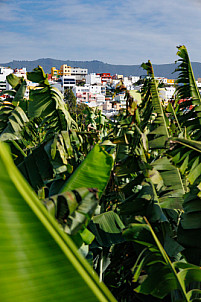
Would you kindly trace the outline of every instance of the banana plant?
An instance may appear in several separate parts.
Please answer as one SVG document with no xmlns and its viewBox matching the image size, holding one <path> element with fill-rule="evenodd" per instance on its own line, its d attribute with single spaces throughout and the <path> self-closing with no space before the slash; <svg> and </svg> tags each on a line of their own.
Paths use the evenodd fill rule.
<svg viewBox="0 0 201 302">
<path fill-rule="evenodd" d="M 66 131 L 70 129 L 77 129 L 77 124 L 71 117 L 69 113 L 66 105 L 63 100 L 63 96 L 58 89 L 51 87 L 48 81 L 47 76 L 43 71 L 42 67 L 39 66 L 31 72 L 27 72 L 27 79 L 34 82 L 38 84 L 35 89 L 30 89 L 30 100 L 28 108 L 28 114 L 29 118 L 40 117 L 44 119 L 43 123 L 46 125 L 48 131 L 52 133 L 52 132 L 56 132 L 60 130 Z"/>
<path fill-rule="evenodd" d="M 198 265 L 200 265 L 201 247 L 200 243 L 198 239 L 198 235 L 201 231 L 201 226 L 200 222 L 201 216 L 200 200 L 201 196 L 200 190 L 201 190 L 200 184 L 201 178 L 201 142 L 199 141 L 192 140 L 180 138 L 175 138 L 171 140 L 171 149 L 168 153 L 171 158 L 172 162 L 179 168 L 184 177 L 186 181 L 186 186 L 188 189 L 187 193 L 184 196 L 183 208 L 184 212 L 181 216 L 178 231 L 178 240 L 185 248 L 184 254 L 189 261 Z"/>
<path fill-rule="evenodd" d="M 165 251 L 153 229 L 145 216 L 144 218 L 144 223 L 131 224 L 123 233 L 127 240 L 132 240 L 137 244 L 142 246 L 141 252 L 133 268 L 134 276 L 133 281 L 139 284 L 135 289 L 136 292 L 146 295 L 150 294 L 163 301 L 163 300 L 168 294 L 171 301 L 197 301 L 195 298 L 201 297 L 201 290 L 194 288 L 189 290 L 189 285 L 191 285 L 195 282 L 201 282 L 201 274 L 200 267 L 183 261 L 172 262 Z M 141 281 L 139 281 L 140 275 L 141 277 Z"/>
<path fill-rule="evenodd" d="M 98 199 L 100 199 L 109 181 L 112 168 L 113 168 L 113 157 L 105 151 L 100 145 L 96 144 L 84 160 L 66 182 L 65 182 L 57 195 L 51 196 L 43 201 L 44 204 L 48 210 L 59 222 L 63 227 L 64 231 L 70 235 L 77 235 L 76 238 L 81 240 L 80 236 L 83 237 L 83 233 L 88 232 L 86 228 L 92 217 L 98 205 Z M 69 191 L 72 191 L 70 195 Z"/>
<path fill-rule="evenodd" d="M 20 78 L 12 74 L 7 76 L 8 83 L 12 86 L 13 89 L 8 91 L 4 91 L 1 93 L 10 96 L 0 103 L 0 141 L 18 141 L 22 139 L 21 133 L 23 128 L 29 121 L 27 114 L 24 111 L 24 109 L 17 105 L 21 105 L 27 101 L 24 100 L 24 96 L 26 89 L 26 81 L 22 78 Z"/>
<path fill-rule="evenodd" d="M 150 138 L 149 140 L 149 144 L 150 148 L 155 148 L 159 149 L 160 148 L 164 149 L 165 147 L 165 143 L 168 139 L 169 135 L 167 127 L 166 120 L 164 112 L 160 98 L 159 99 L 158 85 L 154 76 L 154 73 L 152 65 L 150 61 L 146 62 L 148 63 L 143 63 L 141 66 L 146 70 L 149 77 L 151 77 L 151 78 L 148 85 L 149 85 L 150 89 L 151 100 L 155 116 L 151 122 L 151 126 L 149 134 Z M 150 123 L 150 118 L 149 121 Z"/>
<path fill-rule="evenodd" d="M 178 117 L 178 120 L 181 125 L 183 129 L 185 139 L 188 136 L 196 140 L 200 140 L 200 122 L 201 102 L 201 98 L 195 79 L 193 71 L 188 53 L 186 48 L 183 44 L 183 46 L 179 46 L 177 54 L 180 58 L 177 62 L 179 62 L 179 66 L 174 71 L 179 73 L 176 82 L 177 87 L 176 90 L 177 103 L 181 98 L 183 101 L 179 106 L 177 113 Z"/>
<path fill-rule="evenodd" d="M 18 301 L 62 301 L 66 299 L 69 301 L 115 301 L 114 297 L 110 293 L 103 283 L 100 283 L 98 278 L 84 258 L 78 253 L 77 249 L 69 237 L 60 230 L 57 224 L 38 199 L 34 192 L 21 175 L 12 160 L 6 145 L 2 143 L 0 145 L 0 180 L 1 184 L 0 188 L 1 194 L 0 210 L 1 216 L 1 252 L 0 297 L 2 301 L 10 302 L 14 299 Z"/>
</svg>

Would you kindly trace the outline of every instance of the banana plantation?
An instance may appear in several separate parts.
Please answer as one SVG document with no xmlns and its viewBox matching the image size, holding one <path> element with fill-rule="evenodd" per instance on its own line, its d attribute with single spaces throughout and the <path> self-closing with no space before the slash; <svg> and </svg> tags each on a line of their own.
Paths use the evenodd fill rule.
<svg viewBox="0 0 201 302">
<path fill-rule="evenodd" d="M 27 79 L 36 83 L 36 87 L 30 91 L 28 101 L 24 96 L 27 84 L 25 80 L 11 74 L 6 78 L 13 89 L 1 93 L 8 95 L 0 104 L 0 282 L 0 301 L 4 302 L 91 301 L 152 302 L 165 301 L 163 302 L 201 301 L 201 112 L 201 97 L 197 87 L 186 46 L 178 46 L 178 52 L 176 90 L 174 100 L 165 105 L 159 94 L 159 85 L 154 76 L 154 71 L 150 61 L 141 65 L 148 72 L 141 91 L 142 102 L 138 106 L 122 83 L 118 90 L 126 92 L 126 109 L 112 120 L 108 120 L 102 114 L 87 107 L 80 114 L 71 113 L 64 101 L 61 93 L 49 84 L 47 76 L 40 66 L 27 73 Z"/>
</svg>

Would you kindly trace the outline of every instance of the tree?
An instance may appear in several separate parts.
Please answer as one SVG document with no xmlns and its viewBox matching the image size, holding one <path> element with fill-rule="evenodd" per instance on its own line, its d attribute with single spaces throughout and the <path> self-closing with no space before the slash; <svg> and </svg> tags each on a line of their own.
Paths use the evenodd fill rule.
<svg viewBox="0 0 201 302">
<path fill-rule="evenodd" d="M 64 93 L 64 100 L 68 107 L 69 112 L 72 113 L 75 111 L 77 103 L 76 98 L 76 97 L 73 92 L 72 89 L 73 88 L 67 88 Z"/>
</svg>

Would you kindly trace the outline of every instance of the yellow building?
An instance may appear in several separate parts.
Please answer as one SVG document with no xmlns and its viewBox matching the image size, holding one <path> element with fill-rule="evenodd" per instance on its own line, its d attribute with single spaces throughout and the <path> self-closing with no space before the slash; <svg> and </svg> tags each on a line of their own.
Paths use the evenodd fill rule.
<svg viewBox="0 0 201 302">
<path fill-rule="evenodd" d="M 117 75 L 117 79 L 120 79 L 118 80 L 122 79 L 123 81 L 124 76 L 122 75 Z"/>
<path fill-rule="evenodd" d="M 61 76 L 71 76 L 71 67 L 66 64 L 63 64 L 60 68 L 60 70 L 58 70 L 58 75 Z"/>
<path fill-rule="evenodd" d="M 71 76 L 71 67 L 66 64 L 62 64 L 64 65 L 61 65 L 60 69 L 58 70 L 54 67 L 51 68 L 51 74 L 52 78 L 55 78 L 59 76 L 59 77 L 62 76 Z"/>
<path fill-rule="evenodd" d="M 58 70 L 54 67 L 52 67 L 51 70 L 51 76 L 52 78 L 56 78 L 58 74 Z"/>
<path fill-rule="evenodd" d="M 167 79 L 167 84 L 172 84 L 173 86 L 174 82 L 174 79 Z"/>
</svg>

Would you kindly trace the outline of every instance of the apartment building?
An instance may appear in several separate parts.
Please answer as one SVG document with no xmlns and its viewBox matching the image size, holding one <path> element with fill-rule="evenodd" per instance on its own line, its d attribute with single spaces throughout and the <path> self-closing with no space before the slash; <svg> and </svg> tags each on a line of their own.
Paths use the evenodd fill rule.
<svg viewBox="0 0 201 302">
<path fill-rule="evenodd" d="M 90 91 L 80 91 L 82 92 L 78 92 L 77 91 L 76 96 L 78 103 L 92 103 L 93 101 L 93 106 L 98 106 L 102 105 L 105 101 L 105 97 L 104 95 L 91 93 Z"/>
<path fill-rule="evenodd" d="M 170 79 L 163 77 L 155 77 L 155 80 L 156 78 L 159 82 L 160 83 L 166 84 L 167 85 L 171 85 L 169 86 L 174 85 L 174 79 Z"/>
<path fill-rule="evenodd" d="M 161 100 L 165 101 L 166 105 L 169 99 L 170 100 L 174 95 L 175 91 L 175 87 L 174 87 L 170 86 L 172 87 L 159 88 L 159 95 L 161 99 Z"/>
<path fill-rule="evenodd" d="M 76 77 L 74 76 L 62 76 L 59 78 L 59 82 L 61 85 L 61 92 L 64 93 L 64 91 L 68 88 L 73 88 L 76 84 Z"/>
<path fill-rule="evenodd" d="M 122 75 L 116 74 L 112 76 L 112 79 L 115 80 L 120 80 L 118 81 L 123 80 L 124 76 Z"/>
<path fill-rule="evenodd" d="M 90 86 L 74 86 L 72 89 L 73 92 L 75 96 L 78 94 L 83 94 L 81 93 L 88 92 L 89 93 L 90 92 L 89 87 Z"/>
<path fill-rule="evenodd" d="M 6 78 L 9 74 L 13 73 L 13 69 L 6 67 L 0 67 L 0 91 L 2 91 L 8 89 L 9 89 L 8 82 L 7 84 Z"/>
<path fill-rule="evenodd" d="M 95 103 L 96 99 L 96 96 L 93 94 L 89 92 L 84 92 L 80 93 L 77 93 L 76 96 L 78 103 L 87 103 L 92 102 L 94 101 Z"/>
<path fill-rule="evenodd" d="M 112 81 L 112 77 L 110 73 L 97 73 L 97 76 L 98 74 L 101 78 L 101 83 L 104 84 L 110 83 Z"/>
<path fill-rule="evenodd" d="M 26 68 L 19 68 L 21 69 L 16 68 L 13 70 L 13 74 L 18 77 L 23 77 L 26 81 L 27 79 L 27 72 Z"/>
<path fill-rule="evenodd" d="M 101 84 L 101 76 L 95 73 L 91 73 L 87 75 L 86 76 L 86 84 L 92 85 L 97 84 Z"/>
<path fill-rule="evenodd" d="M 59 70 L 58 70 L 54 67 L 51 68 L 51 75 L 53 80 L 56 80 L 61 77 L 66 76 L 71 76 L 75 77 L 76 81 L 82 81 L 88 73 L 88 69 L 85 69 L 77 67 L 73 67 L 66 65 L 68 64 L 65 64 L 61 65 L 61 66 Z"/>
<path fill-rule="evenodd" d="M 75 96 L 76 96 L 77 93 L 90 92 L 94 94 L 101 94 L 105 96 L 106 94 L 106 87 L 102 85 L 90 85 L 86 84 L 83 86 L 74 86 L 72 90 Z"/>
<path fill-rule="evenodd" d="M 140 80 L 140 77 L 138 76 L 131 76 L 129 77 L 132 83 L 134 84 Z"/>
<path fill-rule="evenodd" d="M 75 76 L 76 80 L 77 81 L 81 81 L 85 80 L 85 76 L 86 77 L 88 73 L 88 69 L 85 69 L 77 67 L 71 67 L 71 76 Z"/>
</svg>

